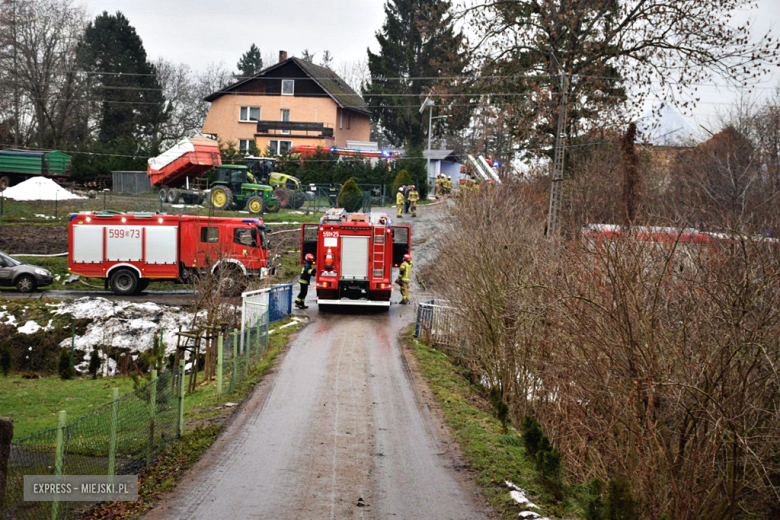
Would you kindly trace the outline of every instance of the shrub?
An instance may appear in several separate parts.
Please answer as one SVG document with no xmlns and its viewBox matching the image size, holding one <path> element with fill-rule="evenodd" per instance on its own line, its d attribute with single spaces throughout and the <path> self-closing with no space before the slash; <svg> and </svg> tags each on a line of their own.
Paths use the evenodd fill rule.
<svg viewBox="0 0 780 520">
<path fill-rule="evenodd" d="M 75 370 L 71 364 L 70 353 L 68 349 L 62 349 L 60 355 L 59 359 L 58 368 L 59 374 L 61 379 L 65 380 L 72 379 L 75 375 Z"/>
<path fill-rule="evenodd" d="M 502 397 L 501 392 L 498 386 L 493 386 L 490 391 L 489 395 L 489 399 L 493 406 L 496 417 L 501 422 L 504 432 L 507 432 L 511 421 L 509 415 L 510 410 L 508 406 L 504 401 Z"/>
<path fill-rule="evenodd" d="M 97 379 L 97 374 L 102 364 L 101 358 L 97 349 L 94 349 L 91 354 L 88 369 L 89 374 L 91 375 L 93 379 Z"/>
<path fill-rule="evenodd" d="M 535 455 L 539 448 L 540 443 L 544 437 L 540 424 L 534 417 L 529 415 L 525 419 L 523 425 L 523 433 L 522 435 L 526 448 L 531 456 Z"/>
<path fill-rule="evenodd" d="M 634 520 L 638 517 L 636 504 L 632 495 L 630 483 L 624 479 L 614 479 L 609 482 L 607 494 L 608 492 L 606 507 L 606 519 L 611 520 Z"/>
<path fill-rule="evenodd" d="M 3 342 L 0 346 L 0 371 L 4 376 L 8 376 L 12 366 L 12 358 L 10 348 L 8 342 Z"/>
<path fill-rule="evenodd" d="M 363 200 L 363 193 L 357 185 L 354 179 L 350 178 L 342 187 L 337 200 L 338 206 L 349 212 L 356 212 L 361 208 Z"/>
<path fill-rule="evenodd" d="M 402 186 L 408 185 L 412 185 L 413 183 L 412 179 L 407 170 L 402 169 L 397 174 L 393 183 L 393 190 L 392 194 L 394 198 L 397 193 Z"/>
</svg>

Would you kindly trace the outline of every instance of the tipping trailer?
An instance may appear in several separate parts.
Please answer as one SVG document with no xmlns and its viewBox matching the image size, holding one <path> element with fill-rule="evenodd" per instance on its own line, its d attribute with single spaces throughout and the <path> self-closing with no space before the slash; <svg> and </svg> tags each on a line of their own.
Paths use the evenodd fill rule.
<svg viewBox="0 0 780 520">
<path fill-rule="evenodd" d="M 335 208 L 328 211 L 317 224 L 302 224 L 301 235 L 301 263 L 306 254 L 313 253 L 316 263 L 316 288 L 318 305 L 348 305 L 389 307 L 393 288 L 392 269 L 403 261 L 403 256 L 410 252 L 411 238 L 411 226 L 395 226 L 388 215 L 374 213 L 370 214 L 348 213 L 343 209 Z"/>
<path fill-rule="evenodd" d="M 189 282 L 210 271 L 221 275 L 220 286 L 224 292 L 235 292 L 247 277 L 266 277 L 273 269 L 269 255 L 269 241 L 266 235 L 271 231 L 260 219 L 225 218 L 145 213 L 85 212 L 70 215 L 68 227 L 68 272 L 89 278 L 101 278 L 118 295 L 136 294 L 143 291 L 152 280 L 169 280 Z"/>
<path fill-rule="evenodd" d="M 222 164 L 218 141 L 203 137 L 195 137 L 184 139 L 162 154 L 148 160 L 147 174 L 153 187 L 158 190 L 160 198 L 163 202 L 174 203 L 181 201 L 198 204 L 202 203 L 205 197 L 204 192 L 195 186 L 195 180 L 213 168 Z"/>
</svg>

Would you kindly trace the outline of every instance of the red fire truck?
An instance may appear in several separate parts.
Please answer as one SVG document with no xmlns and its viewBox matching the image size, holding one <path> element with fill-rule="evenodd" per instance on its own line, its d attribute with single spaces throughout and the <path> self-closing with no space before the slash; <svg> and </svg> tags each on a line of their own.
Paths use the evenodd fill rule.
<svg viewBox="0 0 780 520">
<path fill-rule="evenodd" d="M 136 294 L 144 290 L 152 280 L 174 280 L 182 282 L 191 281 L 195 275 L 209 271 L 226 270 L 223 284 L 237 289 L 245 276 L 267 276 L 272 265 L 269 258 L 267 233 L 272 231 L 259 219 L 222 218 L 144 213 L 86 212 L 70 215 L 68 228 L 69 234 L 68 272 L 89 278 L 101 278 L 118 295 Z"/>
<path fill-rule="evenodd" d="M 316 260 L 316 291 L 319 305 L 349 305 L 389 307 L 393 288 L 392 267 L 400 265 L 404 255 L 410 252 L 411 238 L 411 226 L 394 226 L 388 215 L 348 213 L 342 209 L 331 209 L 321 219 L 319 224 L 303 224 L 301 232 L 301 263 L 306 254 L 312 253 Z"/>
</svg>

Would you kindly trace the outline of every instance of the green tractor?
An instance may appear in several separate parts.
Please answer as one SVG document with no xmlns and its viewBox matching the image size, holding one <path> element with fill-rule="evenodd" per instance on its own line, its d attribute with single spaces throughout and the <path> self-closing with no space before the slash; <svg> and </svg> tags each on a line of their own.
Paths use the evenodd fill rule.
<svg viewBox="0 0 780 520">
<path fill-rule="evenodd" d="M 273 189 L 273 194 L 280 200 L 281 208 L 298 209 L 303 206 L 309 196 L 307 192 L 304 191 L 300 180 L 293 176 L 273 171 L 276 165 L 275 160 L 269 158 L 248 156 L 246 159 L 246 164 L 252 174 L 261 182 L 270 185 Z"/>
<path fill-rule="evenodd" d="M 273 193 L 273 189 L 270 185 L 261 184 L 249 170 L 247 166 L 239 165 L 222 165 L 215 169 L 215 179 L 211 184 L 210 191 L 207 198 L 210 205 L 214 208 L 220 210 L 236 209 L 240 210 L 246 208 L 251 214 L 270 213 L 278 212 L 281 206 L 280 201 Z"/>
</svg>

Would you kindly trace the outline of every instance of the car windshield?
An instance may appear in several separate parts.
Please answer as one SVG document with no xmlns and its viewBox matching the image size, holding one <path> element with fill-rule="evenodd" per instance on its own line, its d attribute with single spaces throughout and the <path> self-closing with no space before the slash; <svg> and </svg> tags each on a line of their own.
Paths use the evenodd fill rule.
<svg viewBox="0 0 780 520">
<path fill-rule="evenodd" d="M 0 253 L 0 257 L 4 262 L 5 266 L 10 267 L 18 266 L 23 264 L 19 261 L 3 253 Z"/>
</svg>

